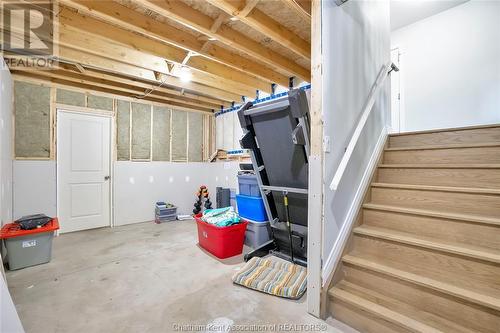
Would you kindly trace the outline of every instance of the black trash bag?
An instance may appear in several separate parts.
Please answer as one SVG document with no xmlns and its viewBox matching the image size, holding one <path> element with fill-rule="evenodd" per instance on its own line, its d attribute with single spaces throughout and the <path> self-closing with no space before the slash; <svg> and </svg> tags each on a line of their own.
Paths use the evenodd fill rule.
<svg viewBox="0 0 500 333">
<path fill-rule="evenodd" d="M 21 229 L 24 230 L 29 230 L 44 226 L 49 222 L 53 219 L 52 218 L 47 216 L 44 214 L 36 214 L 32 215 L 24 216 L 14 222 L 19 224 Z"/>
</svg>

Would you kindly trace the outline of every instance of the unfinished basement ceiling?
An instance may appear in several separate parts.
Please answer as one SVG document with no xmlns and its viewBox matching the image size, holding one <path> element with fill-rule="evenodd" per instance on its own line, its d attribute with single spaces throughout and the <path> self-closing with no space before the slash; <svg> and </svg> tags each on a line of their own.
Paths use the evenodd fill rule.
<svg viewBox="0 0 500 333">
<path fill-rule="evenodd" d="M 306 0 L 242 0 L 238 1 L 220 0 L 178 0 L 174 2 L 154 0 L 117 0 L 113 1 L 87 0 L 61 0 L 58 18 L 60 35 L 59 42 L 59 57 L 62 61 L 61 67 L 54 71 L 23 71 L 10 68 L 15 75 L 76 87 L 163 103 L 180 109 L 201 111 L 211 113 L 241 100 L 242 96 L 253 99 L 257 90 L 267 94 L 271 93 L 273 83 L 286 87 L 291 76 L 306 82 L 310 81 L 310 1 Z M 181 77 L 182 66 L 189 68 L 191 78 L 188 82 Z"/>
</svg>

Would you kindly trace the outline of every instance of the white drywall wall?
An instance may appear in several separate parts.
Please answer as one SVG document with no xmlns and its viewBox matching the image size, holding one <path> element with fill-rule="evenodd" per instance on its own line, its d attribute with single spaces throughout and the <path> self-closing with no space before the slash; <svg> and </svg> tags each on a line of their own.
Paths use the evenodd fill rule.
<svg viewBox="0 0 500 333">
<path fill-rule="evenodd" d="M 3 275 L 0 274 L 0 332 L 11 333 L 24 333 L 24 330 L 10 295 Z"/>
<path fill-rule="evenodd" d="M 120 161 L 115 162 L 114 183 L 114 217 L 115 225 L 120 225 L 154 220 L 154 206 L 157 201 L 166 201 L 175 204 L 178 208 L 178 214 L 192 214 L 193 205 L 195 201 L 195 194 L 200 185 L 206 185 L 209 189 L 211 201 L 215 204 L 216 199 L 215 190 L 217 186 L 237 188 L 237 173 L 240 165 L 236 162 L 198 163 L 150 162 L 137 162 Z"/>
<path fill-rule="evenodd" d="M 323 30 L 322 34 L 323 56 L 323 101 L 324 135 L 329 137 L 329 152 L 325 152 L 324 171 L 324 210 L 325 218 L 323 232 L 323 257 L 325 262 L 330 254 L 342 228 L 349 215 L 352 202 L 361 189 L 360 184 L 378 140 L 389 119 L 389 84 L 388 80 L 378 96 L 370 117 L 367 122 L 336 193 L 329 190 L 329 185 L 336 171 L 361 115 L 363 106 L 380 70 L 390 60 L 390 37 L 389 2 L 383 1 L 349 1 L 340 6 L 336 5 L 334 1 L 324 1 L 323 6 Z"/>
<path fill-rule="evenodd" d="M 57 216 L 57 206 L 56 165 L 55 161 L 16 160 L 15 160 L 13 166 L 13 174 L 14 178 L 13 189 L 13 198 L 14 220 L 25 215 L 43 213 L 49 216 Z"/>
<path fill-rule="evenodd" d="M 391 40 L 392 48 L 399 47 L 401 54 L 401 76 L 402 98 L 401 131 L 410 131 L 487 124 L 500 122 L 500 1 L 470 1 L 393 32 Z"/>
<path fill-rule="evenodd" d="M 0 70 L 0 220 L 1 218 L 0 226 L 12 222 L 12 136 L 12 101 L 13 83 L 11 75 L 5 64 L 3 59 L 1 59 Z"/>
<path fill-rule="evenodd" d="M 158 201 L 169 201 L 179 206 L 179 213 L 190 214 L 195 200 L 195 192 L 200 185 L 207 185 L 211 193 L 211 200 L 215 203 L 215 187 L 219 186 L 237 188 L 237 174 L 239 167 L 237 162 L 200 163 L 146 162 L 114 161 L 114 215 L 115 225 L 120 225 L 154 220 L 154 204 Z M 14 218 L 29 214 L 44 213 L 50 216 L 56 216 L 57 212 L 56 161 L 21 161 L 14 161 Z"/>
</svg>

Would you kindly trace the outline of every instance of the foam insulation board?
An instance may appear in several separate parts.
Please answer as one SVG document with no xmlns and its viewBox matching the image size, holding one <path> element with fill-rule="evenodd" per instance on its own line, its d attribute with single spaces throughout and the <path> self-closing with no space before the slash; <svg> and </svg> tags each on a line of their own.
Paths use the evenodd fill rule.
<svg viewBox="0 0 500 333">
<path fill-rule="evenodd" d="M 188 113 L 189 121 L 189 128 L 188 132 L 189 136 L 188 144 L 189 142 L 188 153 L 188 160 L 191 162 L 201 162 L 203 153 L 202 149 L 203 147 L 203 115 L 199 113 Z"/>
<path fill-rule="evenodd" d="M 169 108 L 157 106 L 153 106 L 153 140 L 152 144 L 153 150 L 153 161 L 170 161 L 170 121 L 171 113 Z"/>
<path fill-rule="evenodd" d="M 133 160 L 137 160 L 150 159 L 151 153 L 151 105 L 132 102 L 131 106 L 132 108 L 132 143 L 131 156 Z"/>
<path fill-rule="evenodd" d="M 117 160 L 130 160 L 130 102 L 127 101 L 117 100 L 117 116 L 116 120 L 117 128 Z"/>
<path fill-rule="evenodd" d="M 14 85 L 15 130 L 15 157 L 38 158 L 48 158 L 50 155 L 50 88 L 25 82 L 16 81 Z"/>
<path fill-rule="evenodd" d="M 187 120 L 188 116 L 187 112 L 173 110 L 172 113 L 172 161 L 187 161 Z"/>
<path fill-rule="evenodd" d="M 85 107 L 85 94 L 81 92 L 63 89 L 57 89 L 56 92 L 56 102 L 59 103 L 69 105 L 77 106 L 81 107 Z"/>
<path fill-rule="evenodd" d="M 113 111 L 113 99 L 109 97 L 99 96 L 93 95 L 89 95 L 88 98 L 87 103 L 87 107 L 95 109 Z"/>
</svg>

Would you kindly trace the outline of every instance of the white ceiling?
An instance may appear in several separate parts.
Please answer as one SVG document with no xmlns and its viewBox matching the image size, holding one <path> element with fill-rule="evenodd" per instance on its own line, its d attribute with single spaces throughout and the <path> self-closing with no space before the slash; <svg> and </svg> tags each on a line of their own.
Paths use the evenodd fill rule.
<svg viewBox="0 0 500 333">
<path fill-rule="evenodd" d="M 469 0 L 391 0 L 390 8 L 391 30 L 392 31 L 413 23 L 441 12 L 468 1 Z"/>
</svg>

